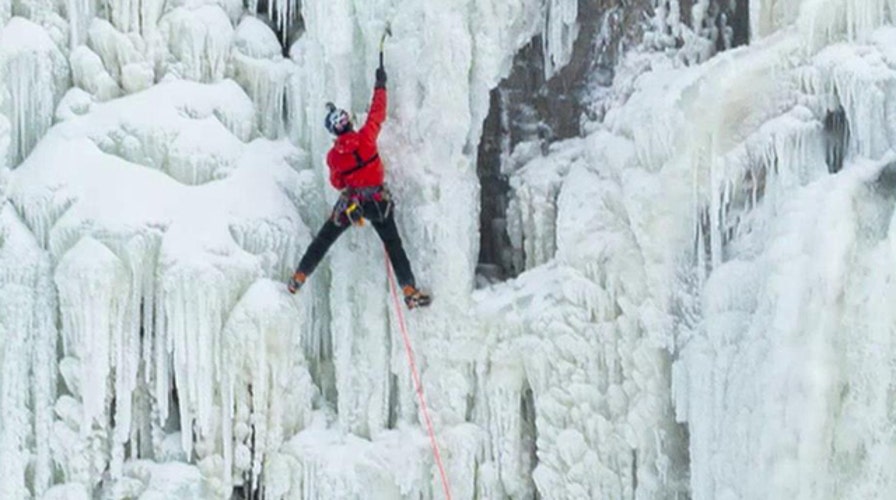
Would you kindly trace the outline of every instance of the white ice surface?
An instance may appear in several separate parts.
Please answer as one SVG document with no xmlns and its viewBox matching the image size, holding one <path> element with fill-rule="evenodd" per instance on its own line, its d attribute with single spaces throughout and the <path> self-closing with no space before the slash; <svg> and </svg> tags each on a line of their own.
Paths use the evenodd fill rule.
<svg viewBox="0 0 896 500">
<path fill-rule="evenodd" d="M 752 45 L 714 56 L 679 21 L 676 2 L 661 2 L 648 45 L 666 53 L 631 53 L 617 69 L 615 105 L 582 136 L 542 149 L 521 144 L 506 166 L 515 195 L 508 215 L 523 274 L 514 280 L 473 292 L 479 195 L 474 159 L 490 91 L 510 69 L 514 52 L 542 33 L 548 76 L 567 63 L 578 30 L 575 1 L 447 1 L 307 1 L 300 4 L 306 32 L 290 47 L 287 59 L 269 26 L 232 0 L 0 2 L 0 154 L 0 440 L 1 498 L 226 498 L 234 487 L 263 487 L 269 498 L 442 498 L 442 489 L 408 369 L 397 317 L 391 307 L 383 249 L 370 229 L 353 230 L 339 241 L 297 298 L 282 286 L 334 199 L 321 160 L 331 141 L 321 126 L 323 101 L 331 100 L 364 118 L 384 25 L 393 27 L 385 43 L 391 108 L 380 142 L 404 240 L 420 284 L 434 292 L 434 306 L 405 315 L 454 498 L 682 498 L 886 498 L 896 485 L 892 438 L 893 314 L 890 310 L 893 216 L 896 62 L 893 0 L 751 0 Z M 851 127 L 845 169 L 831 176 L 825 164 L 824 114 L 842 105 Z M 286 20 L 299 2 L 277 0 L 267 6 Z M 680 34 L 685 43 L 676 53 L 668 41 Z"/>
</svg>

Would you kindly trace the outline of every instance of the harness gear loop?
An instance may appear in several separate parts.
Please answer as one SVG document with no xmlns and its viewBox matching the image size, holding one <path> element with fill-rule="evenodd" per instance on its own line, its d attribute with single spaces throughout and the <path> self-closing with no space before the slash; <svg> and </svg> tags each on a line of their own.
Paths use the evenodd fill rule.
<svg viewBox="0 0 896 500">
<path fill-rule="evenodd" d="M 386 220 L 392 212 L 393 204 L 389 190 L 383 185 L 353 189 L 351 188 L 343 190 L 331 213 L 331 218 L 338 226 L 342 227 L 352 224 L 363 225 L 365 219 L 375 222 L 381 222 Z"/>
<path fill-rule="evenodd" d="M 364 220 L 363 213 L 355 215 L 353 213 L 358 210 L 359 210 L 360 206 L 355 198 L 351 202 L 345 211 L 345 214 L 349 220 L 354 224 L 358 226 L 364 226 Z"/>
</svg>

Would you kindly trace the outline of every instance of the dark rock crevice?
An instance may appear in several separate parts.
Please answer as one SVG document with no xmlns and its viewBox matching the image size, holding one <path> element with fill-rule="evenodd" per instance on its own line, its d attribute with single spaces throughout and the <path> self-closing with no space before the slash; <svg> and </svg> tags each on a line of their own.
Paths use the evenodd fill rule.
<svg viewBox="0 0 896 500">
<path fill-rule="evenodd" d="M 837 173 L 842 169 L 847 150 L 848 143 L 850 135 L 850 129 L 845 110 L 842 106 L 838 108 L 828 111 L 825 117 L 823 127 L 826 152 L 826 161 L 829 173 Z"/>
<path fill-rule="evenodd" d="M 523 142 L 537 142 L 545 154 L 549 143 L 581 135 L 583 122 L 598 118 L 590 110 L 589 102 L 595 86 L 609 87 L 613 81 L 613 70 L 623 52 L 639 41 L 645 27 L 643 21 L 645 12 L 652 12 L 651 1 L 645 0 L 621 3 L 617 0 L 579 0 L 578 8 L 579 35 L 574 45 L 570 62 L 549 79 L 545 75 L 545 59 L 543 39 L 540 35 L 534 38 L 515 55 L 511 72 L 491 93 L 489 114 L 485 120 L 477 158 L 477 171 L 481 184 L 480 251 L 477 273 L 479 286 L 517 276 L 522 271 L 513 265 L 513 250 L 507 233 L 505 216 L 510 188 L 505 164 L 514 147 Z"/>
<path fill-rule="evenodd" d="M 512 248 L 506 229 L 505 215 L 510 194 L 506 163 L 515 147 L 523 142 L 537 142 L 546 155 L 550 143 L 581 135 L 584 122 L 603 120 L 606 99 L 614 82 L 616 68 L 623 54 L 642 41 L 645 33 L 653 29 L 649 21 L 654 17 L 654 2 L 650 0 L 578 0 L 579 34 L 569 63 L 549 79 L 545 78 L 544 50 L 541 36 L 537 36 L 516 55 L 510 74 L 492 91 L 489 114 L 485 121 L 478 151 L 477 168 L 481 186 L 480 249 L 477 281 L 480 286 L 514 277 L 522 271 L 513 264 L 512 254 L 523 250 Z M 710 54 L 749 43 L 749 0 L 711 0 L 700 18 L 700 26 L 694 26 L 695 0 L 678 0 L 678 15 L 684 24 L 711 43 Z"/>
</svg>

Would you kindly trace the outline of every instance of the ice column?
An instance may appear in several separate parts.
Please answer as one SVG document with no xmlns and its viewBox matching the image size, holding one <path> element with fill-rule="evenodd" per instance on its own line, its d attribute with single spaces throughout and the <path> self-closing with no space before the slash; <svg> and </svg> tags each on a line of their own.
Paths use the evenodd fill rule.
<svg viewBox="0 0 896 500">
<path fill-rule="evenodd" d="M 224 78 L 234 30 L 228 15 L 220 6 L 206 5 L 195 9 L 179 7 L 164 15 L 160 22 L 160 29 L 163 37 L 168 43 L 167 49 L 172 59 L 168 66 L 168 71 L 181 78 L 201 82 L 215 82 Z"/>
<path fill-rule="evenodd" d="M 519 270 L 531 269 L 548 261 L 553 258 L 557 247 L 557 200 L 564 177 L 578 154 L 578 149 L 572 148 L 555 156 L 541 157 L 539 153 L 531 160 L 525 150 L 535 146 L 527 144 L 517 149 L 507 170 L 514 171 L 516 164 L 520 164 L 510 178 L 510 184 L 513 189 L 513 193 L 508 205 L 507 213 L 508 221 L 508 234 L 515 249 L 520 250 L 514 253 L 514 267 Z"/>
<path fill-rule="evenodd" d="M 881 55 L 889 52 L 892 38 L 877 36 L 871 42 L 871 46 L 877 49 L 873 51 L 857 47 L 832 48 L 820 51 L 813 60 L 815 66 L 807 73 L 810 77 L 806 78 L 807 90 L 816 95 L 822 103 L 832 108 L 836 105 L 841 105 L 845 111 L 850 131 L 848 150 L 850 155 L 877 158 L 889 150 L 896 140 L 896 135 L 891 124 L 896 114 L 896 110 L 890 103 L 896 92 L 896 77 L 893 72 L 896 64 Z M 844 58 L 844 53 L 849 55 L 848 59 Z"/>
<path fill-rule="evenodd" d="M 72 50 L 86 41 L 86 34 L 91 20 L 95 14 L 94 9 L 94 2 L 91 0 L 65 0 L 64 5 L 67 19 L 69 23 L 69 49 Z"/>
<path fill-rule="evenodd" d="M 162 13 L 167 0 L 102 0 L 102 6 L 109 21 L 121 32 L 134 32 L 143 34 L 152 29 Z M 67 0 L 71 2 L 84 0 Z"/>
<path fill-rule="evenodd" d="M 508 495 L 525 495 L 533 488 L 527 479 L 529 471 L 539 493 L 546 498 L 626 498 L 636 494 L 651 497 L 667 492 L 685 492 L 685 461 L 679 452 L 684 444 L 672 418 L 670 401 L 663 396 L 668 380 L 665 370 L 666 356 L 663 350 L 653 346 L 647 331 L 638 326 L 637 308 L 626 306 L 627 314 L 614 306 L 610 292 L 575 269 L 553 263 L 522 274 L 494 303 L 483 302 L 479 308 L 499 343 L 492 352 L 487 398 L 491 457 L 497 465 L 502 487 Z M 531 443 L 525 443 L 521 404 L 526 380 L 533 393 L 537 455 L 527 456 Z"/>
<path fill-rule="evenodd" d="M 837 40 L 843 35 L 850 40 L 865 42 L 875 29 L 893 20 L 896 4 L 891 0 L 803 0 L 800 6 L 797 24 L 804 38 L 807 48 L 813 52 Z M 791 2 L 796 5 L 801 2 Z"/>
<path fill-rule="evenodd" d="M 529 462 L 531 450 L 523 448 L 534 443 L 525 443 L 522 438 L 524 422 L 520 407 L 526 380 L 522 362 L 513 350 L 505 345 L 497 349 L 491 357 L 487 377 L 485 382 L 486 392 L 483 403 L 488 407 L 488 434 L 491 447 L 490 455 L 496 466 L 500 485 L 505 495 L 514 498 L 525 498 L 534 496 L 535 488 L 530 476 L 535 464 Z"/>
<path fill-rule="evenodd" d="M 351 252 L 338 252 L 332 257 L 334 266 L 339 269 L 337 276 L 345 280 L 347 275 L 355 275 L 351 286 L 334 286 L 330 292 L 330 304 L 354 304 L 350 311 L 338 310 L 333 312 L 331 327 L 338 399 L 339 421 L 343 428 L 361 436 L 370 437 L 387 427 L 389 412 L 390 350 L 391 342 L 397 341 L 397 330 L 394 335 L 390 327 L 388 293 L 385 281 L 385 266 L 382 247 L 372 230 L 364 234 L 347 235 L 345 243 L 354 240 L 355 249 Z M 372 273 L 369 269 L 376 269 L 379 273 Z"/>
<path fill-rule="evenodd" d="M 178 392 L 179 414 L 182 431 L 182 448 L 189 455 L 194 450 L 194 437 L 199 456 L 207 456 L 213 453 L 219 422 L 215 401 L 217 382 L 230 367 L 223 365 L 223 344 L 222 331 L 227 316 L 243 292 L 259 274 L 258 264 L 255 259 L 234 248 L 230 248 L 224 253 L 199 259 L 181 258 L 188 249 L 178 248 L 181 241 L 193 241 L 182 232 L 199 232 L 193 225 L 177 225 L 166 232 L 160 252 L 159 279 L 155 314 L 158 321 L 156 341 L 155 395 L 159 410 L 159 420 L 164 422 L 168 414 L 169 381 L 172 375 Z"/>
<path fill-rule="evenodd" d="M 310 303 L 307 297 L 294 298 L 283 293 L 282 283 L 266 280 L 259 280 L 253 284 L 232 311 L 224 327 L 222 348 L 223 365 L 220 394 L 224 471 L 226 475 L 247 474 L 253 486 L 258 486 L 259 475 L 270 454 L 278 450 L 283 442 L 305 427 L 310 420 L 311 402 L 316 390 L 307 368 L 302 345 L 310 325 Z"/>
<path fill-rule="evenodd" d="M 136 360 L 139 343 L 139 331 L 128 328 L 128 305 L 131 300 L 130 273 L 123 263 L 108 248 L 92 238 L 85 237 L 61 258 L 55 278 L 60 294 L 60 310 L 62 318 L 63 354 L 76 360 L 80 368 L 79 380 L 81 389 L 81 438 L 85 439 L 96 430 L 111 439 L 113 431 L 118 436 L 124 428 L 124 439 L 119 438 L 113 443 L 114 447 L 123 446 L 129 436 L 131 399 L 137 368 Z M 121 474 L 123 450 L 112 450 L 111 469 L 114 478 Z M 101 461 L 109 461 L 111 457 L 96 457 Z M 112 416 L 113 401 L 115 410 L 114 420 Z M 113 420 L 117 429 L 111 429 Z"/>
<path fill-rule="evenodd" d="M 578 35 L 578 26 L 576 22 L 578 14 L 578 0 L 548 0 L 546 4 L 545 24 L 543 40 L 545 79 L 549 79 L 567 64 L 572 56 L 573 46 Z"/>
<path fill-rule="evenodd" d="M 0 0 L 0 26 L 5 26 L 11 17 L 11 0 Z"/>
<path fill-rule="evenodd" d="M 0 33 L 0 74 L 8 94 L 3 111 L 12 124 L 11 145 L 6 162 L 11 166 L 17 165 L 29 154 L 37 142 L 51 125 L 56 105 L 68 85 L 68 63 L 43 28 L 23 18 L 14 17 Z"/>
<path fill-rule="evenodd" d="M 277 29 L 283 36 L 285 40 L 290 31 L 290 24 L 293 19 L 298 16 L 301 8 L 301 0 L 266 0 L 268 16 L 277 21 Z M 258 14 L 259 0 L 248 0 L 247 8 L 251 12 Z"/>
<path fill-rule="evenodd" d="M 52 405 L 55 398 L 56 348 L 55 305 L 51 279 L 49 257 L 38 246 L 30 232 L 19 219 L 11 205 L 3 204 L 0 208 L 0 468 L 5 471 L 6 480 L 0 483 L 0 498 L 26 498 L 39 495 L 49 487 L 51 479 L 50 432 L 53 420 Z M 28 484 L 33 484 L 33 491 L 29 491 Z"/>
<path fill-rule="evenodd" d="M 107 72 L 100 57 L 86 46 L 80 46 L 72 51 L 70 58 L 74 84 L 92 95 L 100 102 L 106 101 L 120 96 L 122 92 L 117 81 Z"/>
<path fill-rule="evenodd" d="M 147 88 L 154 82 L 154 71 L 148 55 L 144 53 L 146 48 L 142 38 L 133 34 L 125 34 L 118 31 L 107 21 L 95 17 L 88 31 L 88 46 L 101 58 L 106 71 L 111 75 L 122 89 L 130 93 Z M 102 74 L 88 76 L 92 80 L 102 82 Z"/>
<path fill-rule="evenodd" d="M 261 134 L 270 139 L 282 137 L 285 131 L 284 123 L 286 87 L 294 66 L 282 57 L 280 46 L 274 35 L 264 23 L 253 17 L 247 15 L 236 29 L 233 54 L 234 79 L 244 88 L 255 104 Z"/>
<path fill-rule="evenodd" d="M 797 19 L 802 4 L 808 3 L 806 2 L 787 0 L 749 0 L 749 4 L 751 23 L 751 35 L 754 40 L 767 36 L 784 26 L 788 25 Z M 814 3 L 820 3 L 826 0 L 822 0 Z"/>
</svg>

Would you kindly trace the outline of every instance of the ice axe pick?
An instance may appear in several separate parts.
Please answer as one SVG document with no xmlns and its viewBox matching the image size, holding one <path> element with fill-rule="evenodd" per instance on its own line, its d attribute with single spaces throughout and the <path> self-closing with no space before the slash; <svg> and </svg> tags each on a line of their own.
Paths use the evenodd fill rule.
<svg viewBox="0 0 896 500">
<path fill-rule="evenodd" d="M 392 35 L 391 28 L 391 23 L 387 22 L 385 26 L 383 34 L 382 34 L 379 46 L 379 67 L 382 68 L 384 67 L 383 56 L 384 44 L 386 37 Z"/>
</svg>

